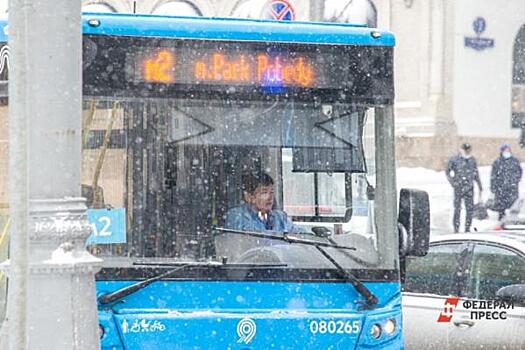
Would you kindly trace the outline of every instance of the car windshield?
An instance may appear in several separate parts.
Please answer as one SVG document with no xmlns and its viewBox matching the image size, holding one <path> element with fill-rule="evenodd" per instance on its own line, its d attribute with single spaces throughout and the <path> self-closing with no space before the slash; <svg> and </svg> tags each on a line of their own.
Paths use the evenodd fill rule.
<svg viewBox="0 0 525 350">
<path fill-rule="evenodd" d="M 351 252 L 326 248 L 344 268 L 370 268 L 378 264 L 377 239 L 372 192 L 375 185 L 374 109 L 348 104 L 322 104 L 297 102 L 292 99 L 255 102 L 175 99 L 117 100 L 86 99 L 84 114 L 83 193 L 87 198 L 96 236 L 89 244 L 93 253 L 102 257 L 111 265 L 112 258 L 140 259 L 144 261 L 200 261 L 215 260 L 242 263 L 280 264 L 288 268 L 333 269 L 333 265 L 312 246 L 236 234 L 220 229 L 266 232 L 284 232 L 314 240 L 355 247 Z M 120 221 L 109 233 L 109 220 Z"/>
</svg>

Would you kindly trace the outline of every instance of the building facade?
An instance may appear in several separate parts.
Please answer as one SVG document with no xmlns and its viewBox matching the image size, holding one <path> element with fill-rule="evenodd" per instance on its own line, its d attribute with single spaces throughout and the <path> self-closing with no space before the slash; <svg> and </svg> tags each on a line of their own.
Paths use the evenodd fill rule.
<svg viewBox="0 0 525 350">
<path fill-rule="evenodd" d="M 280 0 L 288 3 L 291 9 L 287 16 L 300 21 L 314 20 L 353 23 L 377 27 L 394 31 L 397 39 L 395 55 L 397 156 L 399 166 L 423 166 L 441 170 L 462 141 L 471 143 L 479 163 L 488 165 L 498 154 L 498 145 L 506 141 L 514 146 L 515 151 L 525 162 L 525 154 L 519 146 L 521 118 L 525 118 L 525 2 L 521 0 L 494 1 L 489 0 L 288 0 Z M 156 0 L 147 1 L 126 0 L 83 0 L 83 11 L 195 16 L 240 17 L 247 18 L 275 18 L 268 6 L 271 0 Z M 0 13 L 8 14 L 7 0 L 1 0 Z"/>
<path fill-rule="evenodd" d="M 503 3 L 486 0 L 466 0 L 462 1 L 442 0 L 425 1 L 419 0 L 375 0 L 378 10 L 378 26 L 391 29 L 396 35 L 397 40 L 395 60 L 396 90 L 396 124 L 398 164 L 402 166 L 422 166 L 438 169 L 443 169 L 449 156 L 455 152 L 462 142 L 472 143 L 479 164 L 488 165 L 498 156 L 498 145 L 509 142 L 520 159 L 525 162 L 525 153 L 520 146 L 521 131 L 516 117 L 525 116 L 525 95 L 523 87 L 525 83 L 525 1 L 510 0 Z"/>
</svg>

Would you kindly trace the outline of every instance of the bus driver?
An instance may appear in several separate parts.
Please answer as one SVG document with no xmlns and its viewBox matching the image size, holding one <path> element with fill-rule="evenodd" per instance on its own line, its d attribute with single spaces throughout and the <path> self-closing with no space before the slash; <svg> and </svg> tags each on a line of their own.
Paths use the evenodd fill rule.
<svg viewBox="0 0 525 350">
<path fill-rule="evenodd" d="M 272 209 L 274 200 L 274 191 L 273 186 L 274 182 L 270 175 L 262 171 L 255 173 L 244 173 L 242 177 L 243 195 L 244 202 L 240 206 L 227 210 L 225 228 L 247 231 L 263 231 L 268 230 L 280 232 L 297 233 L 307 233 L 304 229 L 295 225 L 284 211 Z"/>
</svg>

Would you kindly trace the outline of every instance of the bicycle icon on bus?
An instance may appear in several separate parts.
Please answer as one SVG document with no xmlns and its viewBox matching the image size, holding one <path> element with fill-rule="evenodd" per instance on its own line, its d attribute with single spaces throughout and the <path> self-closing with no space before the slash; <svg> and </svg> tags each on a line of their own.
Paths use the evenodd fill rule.
<svg viewBox="0 0 525 350">
<path fill-rule="evenodd" d="M 139 320 L 135 319 L 131 325 L 124 319 L 121 324 L 122 333 L 126 334 L 127 333 L 136 333 L 157 332 L 161 332 L 165 331 L 166 327 L 163 323 L 158 320 L 151 320 L 143 319 Z"/>
</svg>

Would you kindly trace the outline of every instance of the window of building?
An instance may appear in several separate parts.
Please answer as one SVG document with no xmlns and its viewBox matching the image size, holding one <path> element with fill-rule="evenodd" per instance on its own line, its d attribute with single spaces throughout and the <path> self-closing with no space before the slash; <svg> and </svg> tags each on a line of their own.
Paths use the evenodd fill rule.
<svg viewBox="0 0 525 350">
<path fill-rule="evenodd" d="M 191 3 L 184 1 L 173 1 L 162 4 L 154 9 L 152 13 L 154 14 L 161 15 L 184 16 L 202 16 L 202 14 L 196 6 Z"/>
<path fill-rule="evenodd" d="M 521 28 L 516 37 L 514 45 L 513 60 L 512 98 L 511 105 L 512 113 L 512 127 L 519 127 L 523 128 L 525 125 L 525 25 L 521 27 Z M 524 144 L 523 138 L 520 143 Z"/>
<path fill-rule="evenodd" d="M 514 55 L 513 60 L 514 58 L 513 73 L 513 84 L 525 84 L 525 25 L 521 27 L 521 28 L 516 37 L 514 47 Z"/>
<path fill-rule="evenodd" d="M 377 27 L 377 12 L 375 6 L 371 0 L 348 0 L 344 1 L 338 0 L 326 0 L 324 4 L 324 15 L 323 17 L 324 21 L 332 22 L 347 23 L 365 25 L 369 27 Z"/>
</svg>

